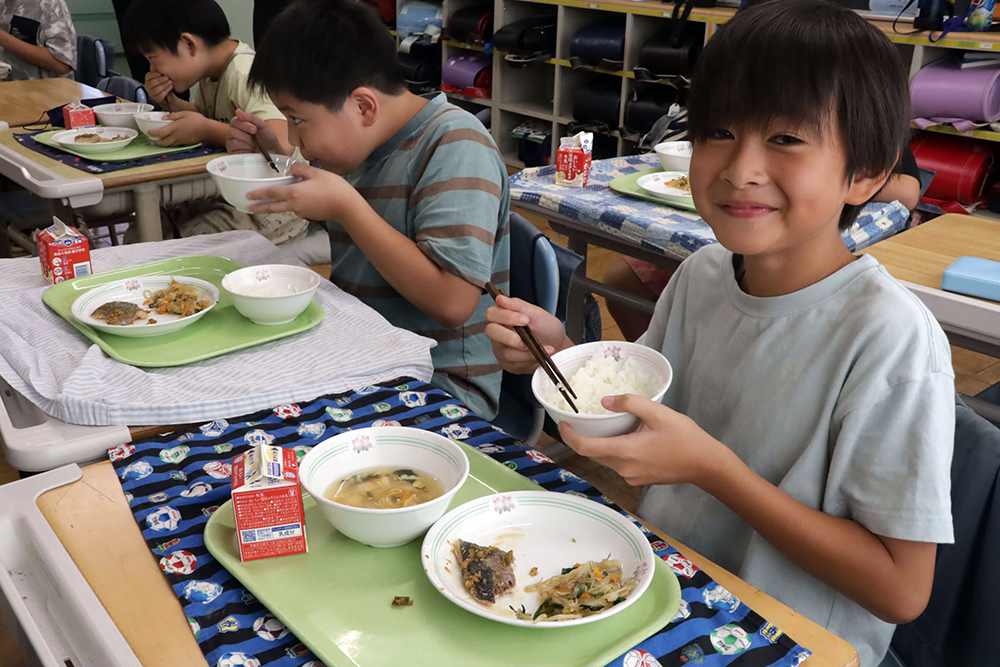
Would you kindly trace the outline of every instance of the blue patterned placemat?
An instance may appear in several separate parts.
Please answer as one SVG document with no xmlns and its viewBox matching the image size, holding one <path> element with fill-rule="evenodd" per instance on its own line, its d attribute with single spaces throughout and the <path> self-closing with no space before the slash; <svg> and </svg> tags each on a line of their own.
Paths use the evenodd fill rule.
<svg viewBox="0 0 1000 667">
<path fill-rule="evenodd" d="M 209 144 L 204 144 L 186 151 L 182 151 L 118 162 L 107 162 L 96 159 L 88 159 L 79 157 L 42 144 L 35 140 L 33 136 L 50 130 L 43 131 L 14 134 L 14 138 L 23 146 L 68 166 L 90 173 L 101 174 L 163 162 L 183 160 L 217 154 L 225 153 L 225 148 Z"/>
<path fill-rule="evenodd" d="M 145 540 L 173 587 L 204 655 L 212 667 L 317 667 L 321 664 L 312 653 L 207 552 L 202 534 L 209 516 L 230 497 L 230 459 L 254 443 L 264 442 L 295 449 L 300 458 L 320 440 L 346 430 L 371 426 L 400 425 L 427 429 L 466 443 L 549 490 L 579 495 L 621 510 L 587 482 L 559 467 L 544 455 L 517 442 L 470 411 L 446 393 L 421 382 L 405 378 L 354 392 L 323 397 L 307 404 L 281 406 L 229 421 L 220 419 L 201 426 L 116 447 L 108 452 Z M 641 525 L 654 550 L 678 575 L 683 599 L 677 616 L 662 630 L 613 661 L 609 667 L 651 667 L 699 663 L 720 667 L 794 667 L 811 654 Z"/>
<path fill-rule="evenodd" d="M 509 178 L 512 206 L 519 202 L 536 205 L 642 246 L 647 249 L 681 261 L 702 246 L 717 243 L 713 231 L 697 214 L 672 208 L 667 205 L 624 196 L 609 189 L 608 184 L 615 178 L 636 173 L 660 165 L 657 155 L 637 155 L 596 161 L 592 163 L 588 185 L 582 188 L 555 184 L 555 165 L 525 169 Z M 867 204 L 853 226 L 842 234 L 845 245 L 853 253 L 904 230 L 910 212 L 898 202 Z"/>
</svg>

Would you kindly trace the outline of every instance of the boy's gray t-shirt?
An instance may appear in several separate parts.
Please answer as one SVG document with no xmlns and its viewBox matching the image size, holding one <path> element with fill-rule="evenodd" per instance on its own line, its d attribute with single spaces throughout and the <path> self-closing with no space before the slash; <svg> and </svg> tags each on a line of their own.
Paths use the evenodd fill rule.
<svg viewBox="0 0 1000 667">
<path fill-rule="evenodd" d="M 680 265 L 658 302 L 650 327 L 639 341 L 664 353 L 676 375 L 663 403 L 684 414 L 731 449 L 758 474 L 804 504 L 834 516 L 852 519 L 875 534 L 911 541 L 946 543 L 953 541 L 950 495 L 950 468 L 954 437 L 954 377 L 947 339 L 929 311 L 870 256 L 862 256 L 824 280 L 792 294 L 770 298 L 752 297 L 738 287 L 732 253 L 717 244 L 701 249 Z M 884 622 L 794 565 L 722 503 L 692 484 L 647 486 L 639 507 L 639 516 L 851 643 L 859 652 L 862 667 L 875 667 L 887 651 L 894 626 Z"/>
</svg>

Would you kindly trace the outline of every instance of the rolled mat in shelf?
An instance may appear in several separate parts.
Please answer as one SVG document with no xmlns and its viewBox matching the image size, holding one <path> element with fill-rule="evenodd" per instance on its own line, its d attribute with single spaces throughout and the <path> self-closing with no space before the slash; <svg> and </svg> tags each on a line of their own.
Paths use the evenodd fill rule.
<svg viewBox="0 0 1000 667">
<path fill-rule="evenodd" d="M 931 198 L 970 204 L 982 201 L 995 161 L 994 147 L 987 142 L 961 137 L 930 133 L 920 133 L 911 141 L 910 145 L 919 166 L 937 172 L 924 195 Z"/>
<path fill-rule="evenodd" d="M 672 29 L 665 31 L 653 37 L 643 45 L 639 57 L 639 66 L 647 70 L 655 76 L 667 76 L 671 75 L 688 76 L 692 73 L 695 62 L 701 50 L 702 38 L 693 26 L 688 29 L 684 30 L 680 39 L 675 41 Z"/>
<path fill-rule="evenodd" d="M 649 132 L 657 120 L 667 114 L 672 104 L 677 101 L 677 90 L 671 87 L 659 85 L 650 85 L 645 88 L 635 90 L 626 102 L 625 117 L 625 127 L 641 134 Z"/>
<path fill-rule="evenodd" d="M 463 42 L 488 41 L 492 38 L 494 19 L 493 2 L 465 7 L 454 12 L 451 16 L 448 23 L 448 33 L 452 38 Z"/>
<path fill-rule="evenodd" d="M 453 56 L 446 61 L 442 69 L 442 83 L 460 90 L 468 88 L 490 88 L 492 76 L 492 55 L 476 53 L 465 55 Z"/>
<path fill-rule="evenodd" d="M 1000 65 L 962 69 L 958 57 L 948 57 L 922 68 L 914 78 L 910 88 L 913 114 L 915 118 L 956 120 L 963 119 L 978 122 L 991 122 L 1000 119 Z"/>
<path fill-rule="evenodd" d="M 596 65 L 604 61 L 622 61 L 624 57 L 625 33 L 625 20 L 615 20 L 598 22 L 580 28 L 573 36 L 570 43 L 570 56 L 578 58 L 589 65 Z"/>
<path fill-rule="evenodd" d="M 440 52 L 438 48 L 427 47 L 416 49 L 408 53 L 398 53 L 398 60 L 399 69 L 405 80 L 409 82 L 420 83 L 436 82 L 440 80 Z"/>
<path fill-rule="evenodd" d="M 549 13 L 513 22 L 500 28 L 493 36 L 493 46 L 495 50 L 513 54 L 529 55 L 542 52 L 554 55 L 556 42 L 557 16 L 553 13 Z"/>
<path fill-rule="evenodd" d="M 616 129 L 619 125 L 619 113 L 621 101 L 621 89 L 618 81 L 604 81 L 613 77 L 602 76 L 586 83 L 576 92 L 573 101 L 573 116 L 576 121 L 587 123 L 592 122 L 606 124 L 609 128 Z"/>
</svg>

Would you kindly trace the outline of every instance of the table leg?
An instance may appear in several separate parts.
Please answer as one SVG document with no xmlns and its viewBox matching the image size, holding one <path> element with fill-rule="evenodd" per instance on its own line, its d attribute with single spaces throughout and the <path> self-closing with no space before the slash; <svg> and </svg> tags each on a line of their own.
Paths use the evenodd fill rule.
<svg viewBox="0 0 1000 667">
<path fill-rule="evenodd" d="M 154 184 L 138 185 L 133 191 L 133 198 L 136 215 L 136 222 L 140 242 L 163 241 L 160 212 L 160 190 L 158 185 Z"/>
</svg>

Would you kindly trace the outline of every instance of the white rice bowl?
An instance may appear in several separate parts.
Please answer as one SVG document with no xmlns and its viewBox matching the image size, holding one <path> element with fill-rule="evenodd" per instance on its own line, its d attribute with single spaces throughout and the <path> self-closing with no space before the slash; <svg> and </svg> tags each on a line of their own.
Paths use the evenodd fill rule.
<svg viewBox="0 0 1000 667">
<path fill-rule="evenodd" d="M 553 355 L 553 360 L 578 396 L 573 401 L 581 413 L 575 413 L 542 369 L 536 369 L 531 383 L 534 395 L 556 423 L 566 421 L 581 435 L 592 437 L 610 437 L 629 433 L 638 427 L 640 419 L 629 413 L 608 412 L 600 403 L 605 396 L 636 394 L 657 402 L 661 401 L 672 380 L 672 370 L 668 361 L 657 350 L 635 343 L 609 341 L 578 345 Z"/>
</svg>

